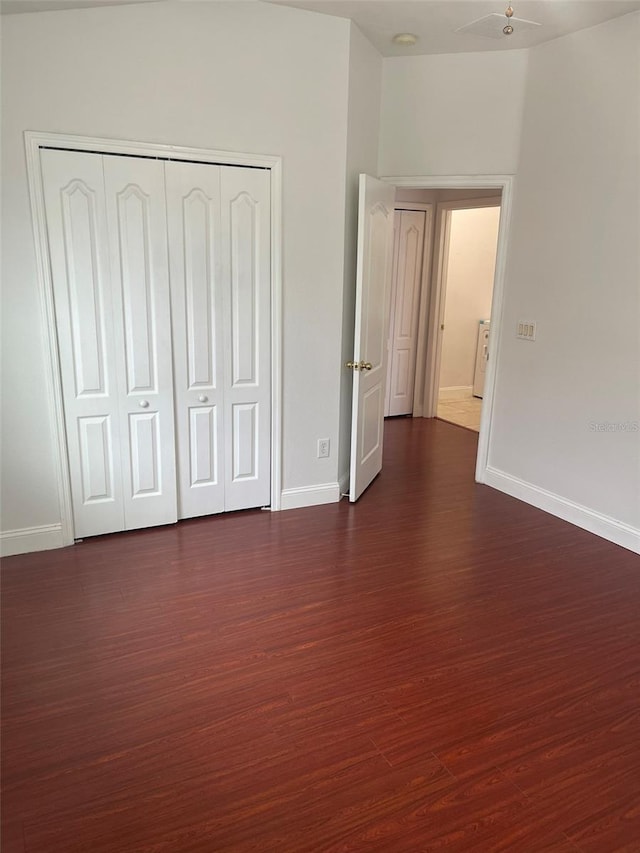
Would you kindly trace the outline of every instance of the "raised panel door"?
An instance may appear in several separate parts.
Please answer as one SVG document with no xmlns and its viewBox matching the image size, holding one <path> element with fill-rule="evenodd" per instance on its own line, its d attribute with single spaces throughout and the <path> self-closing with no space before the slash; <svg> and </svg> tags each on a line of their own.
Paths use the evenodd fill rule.
<svg viewBox="0 0 640 853">
<path fill-rule="evenodd" d="M 223 301 L 220 232 L 220 167 L 206 164 L 167 162 L 165 166 L 172 308 L 178 480 L 178 512 L 180 519 L 221 512 L 224 508 L 224 443 L 223 438 L 224 352 L 223 329 L 225 305 Z"/>
<path fill-rule="evenodd" d="M 397 260 L 393 282 L 392 301 L 393 305 L 391 335 L 388 401 L 387 411 L 389 415 L 412 414 L 417 344 L 418 314 L 422 276 L 426 213 L 422 211 L 401 211 L 400 216 L 400 226 L 397 232 Z"/>
<path fill-rule="evenodd" d="M 124 509 L 120 461 L 119 388 L 114 329 L 117 318 L 112 305 L 102 162 L 101 156 L 91 154 L 47 149 L 41 152 L 45 205 L 56 318 L 75 533 L 76 538 L 118 531 L 124 528 Z"/>
<path fill-rule="evenodd" d="M 356 501 L 382 468 L 384 402 L 387 361 L 387 346 L 391 277 L 393 262 L 393 245 L 395 188 L 391 185 L 361 173 L 359 186 L 358 233 L 354 346 L 353 362 L 356 366 L 353 385 L 350 478 L 350 501 Z"/>
<path fill-rule="evenodd" d="M 268 505 L 270 501 L 271 392 L 271 274 L 270 175 L 267 170 L 229 167 L 221 169 L 221 230 L 222 292 L 224 309 L 225 359 L 224 418 L 225 472 L 224 509 L 231 510 Z"/>
<path fill-rule="evenodd" d="M 163 162 L 141 158 L 105 156 L 103 160 L 111 263 L 113 300 L 120 322 L 115 324 L 116 354 L 123 386 L 119 401 L 119 420 L 123 446 L 121 456 L 125 530 L 176 522 L 177 515 L 172 350 L 164 176 Z"/>
</svg>

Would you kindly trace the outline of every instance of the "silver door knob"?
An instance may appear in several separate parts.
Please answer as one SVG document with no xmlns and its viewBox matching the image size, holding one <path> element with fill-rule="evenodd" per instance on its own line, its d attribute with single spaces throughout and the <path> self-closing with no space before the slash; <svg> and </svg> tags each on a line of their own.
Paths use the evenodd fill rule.
<svg viewBox="0 0 640 853">
<path fill-rule="evenodd" d="M 142 408 L 148 408 L 149 404 L 150 403 L 146 400 L 140 400 L 139 402 L 139 406 Z"/>
<path fill-rule="evenodd" d="M 206 395 L 202 394 L 198 398 L 200 403 L 205 403 L 208 401 L 208 397 Z"/>
</svg>

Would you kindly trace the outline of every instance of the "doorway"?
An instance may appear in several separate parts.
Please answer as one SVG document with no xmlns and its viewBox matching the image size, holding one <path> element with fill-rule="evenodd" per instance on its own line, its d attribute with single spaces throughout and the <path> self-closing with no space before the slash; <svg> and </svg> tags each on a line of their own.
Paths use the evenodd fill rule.
<svg viewBox="0 0 640 853">
<path fill-rule="evenodd" d="M 438 393 L 436 414 L 439 419 L 479 432 L 487 364 L 490 350 L 490 323 L 500 211 L 500 199 L 443 202 L 439 206 L 438 226 L 445 230 L 443 243 L 444 247 L 442 262 L 432 285 L 441 291 L 440 337 L 437 382 Z"/>
<path fill-rule="evenodd" d="M 489 350 L 490 321 L 495 273 L 501 199 L 501 189 L 409 189 L 396 189 L 393 258 L 389 319 L 387 381 L 385 401 L 385 417 L 413 415 L 438 418 L 479 432 Z M 435 337 L 435 364 L 434 387 L 424 389 L 425 378 L 420 369 L 426 366 L 428 335 Z M 436 407 L 420 411 L 420 396 L 423 389 L 426 396 L 433 395 Z M 438 307 L 431 329 L 428 322 L 429 306 L 433 312 Z"/>
<path fill-rule="evenodd" d="M 485 364 L 484 382 L 475 473 L 476 482 L 485 483 L 488 462 L 496 366 L 500 342 L 500 320 L 502 312 L 507 248 L 513 189 L 513 177 L 504 175 L 408 177 L 391 176 L 380 179 L 396 188 L 396 202 L 410 201 L 434 204 L 472 199 L 475 206 L 491 206 L 500 208 L 490 315 L 491 341 L 491 356 Z M 423 290 L 418 319 L 417 348 L 412 417 L 437 418 L 440 360 L 442 339 L 441 316 L 445 307 L 443 295 L 433 283 L 441 272 L 445 256 L 444 229 L 440 228 L 436 239 L 435 228 L 443 211 L 442 206 L 434 218 L 434 229 L 431 259 L 425 270 L 429 276 L 429 284 Z M 440 193 L 450 193 L 448 199 Z"/>
</svg>

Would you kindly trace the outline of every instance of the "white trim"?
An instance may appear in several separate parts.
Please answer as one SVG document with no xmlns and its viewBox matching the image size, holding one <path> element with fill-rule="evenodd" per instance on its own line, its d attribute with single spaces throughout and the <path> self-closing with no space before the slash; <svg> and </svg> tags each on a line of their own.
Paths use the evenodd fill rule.
<svg viewBox="0 0 640 853">
<path fill-rule="evenodd" d="M 54 440 L 54 454 L 59 496 L 61 543 L 47 547 L 60 547 L 74 543 L 71 491 L 64 423 L 64 414 L 51 275 L 50 270 L 41 164 L 39 153 L 41 147 L 51 147 L 108 154 L 136 155 L 230 165 L 250 166 L 269 169 L 271 177 L 271 280 L 272 412 L 271 435 L 271 510 L 281 509 L 282 451 L 281 431 L 282 427 L 282 157 L 131 141 L 43 132 L 25 131 L 24 135 L 39 287 L 49 366 L 46 376 L 46 397 Z"/>
<path fill-rule="evenodd" d="M 436 213 L 435 238 L 435 258 L 431 286 L 431 294 L 427 336 L 426 369 L 426 383 L 424 391 L 425 403 L 424 409 L 426 417 L 435 417 L 437 413 L 442 352 L 446 289 L 450 242 L 451 214 L 445 206 L 438 205 Z"/>
<path fill-rule="evenodd" d="M 631 526 L 553 493 L 492 467 L 488 466 L 485 475 L 485 483 L 490 486 L 616 544 L 640 554 L 640 529 Z"/>
<path fill-rule="evenodd" d="M 463 210 L 487 207 L 501 207 L 501 197 L 497 196 L 448 200 L 438 201 L 437 206 L 441 208 L 445 208 L 449 210 Z"/>
<path fill-rule="evenodd" d="M 282 462 L 282 339 L 283 334 L 282 321 L 283 316 L 282 275 L 283 216 L 282 207 L 282 159 L 277 157 L 271 168 L 271 230 L 272 234 L 271 257 L 271 362 L 272 366 L 271 379 L 272 394 L 271 417 L 271 511 L 281 510 Z"/>
<path fill-rule="evenodd" d="M 438 393 L 438 401 L 449 400 L 457 400 L 466 399 L 473 396 L 473 385 L 467 386 L 458 386 L 440 387 Z"/>
<path fill-rule="evenodd" d="M 283 490 L 281 496 L 281 509 L 284 510 L 315 506 L 325 504 L 339 502 L 342 493 L 340 484 L 336 482 L 312 486 L 287 489 Z"/>
<path fill-rule="evenodd" d="M 480 483 L 485 482 L 491 435 L 494 396 L 500 351 L 501 325 L 504 301 L 505 275 L 508 241 L 511 216 L 514 179 L 511 175 L 458 175 L 454 176 L 389 176 L 382 179 L 398 187 L 446 189 L 463 188 L 467 189 L 486 188 L 501 189 L 501 206 L 491 317 L 491 334 L 492 338 L 491 357 L 488 362 L 485 383 L 475 474 L 476 481 Z M 495 206 L 496 198 L 483 200 L 490 202 L 490 206 Z M 484 199 L 468 200 L 476 203 Z"/>
<path fill-rule="evenodd" d="M 62 547 L 66 544 L 64 540 L 62 524 L 52 524 L 0 532 L 0 556 L 4 557 L 32 552 L 56 549 Z"/>
<path fill-rule="evenodd" d="M 412 414 L 413 417 L 420 417 L 424 415 L 424 393 L 426 354 L 428 343 L 428 318 L 433 255 L 434 219 L 436 207 L 435 203 L 431 202 L 424 205 L 425 209 L 425 228 L 423 244 L 422 272 L 419 298 L 417 335 Z"/>
<path fill-rule="evenodd" d="M 424 189 L 504 189 L 505 184 L 512 181 L 513 175 L 469 175 L 393 176 L 384 176 L 379 179 L 394 184 L 397 188 Z"/>
<path fill-rule="evenodd" d="M 434 208 L 436 202 L 430 202 L 426 203 L 422 202 L 412 202 L 396 201 L 394 205 L 394 210 L 409 211 L 425 212 Z"/>
<path fill-rule="evenodd" d="M 68 148 L 72 150 L 89 152 L 166 158 L 180 160 L 187 160 L 224 165 L 251 166 L 271 169 L 281 161 L 282 157 L 242 152 L 232 152 L 225 150 L 195 148 L 157 143 L 115 139 L 106 137 L 90 137 L 67 134 L 32 131 L 25 131 L 25 141 L 28 147 L 36 149 L 43 147 Z"/>
</svg>

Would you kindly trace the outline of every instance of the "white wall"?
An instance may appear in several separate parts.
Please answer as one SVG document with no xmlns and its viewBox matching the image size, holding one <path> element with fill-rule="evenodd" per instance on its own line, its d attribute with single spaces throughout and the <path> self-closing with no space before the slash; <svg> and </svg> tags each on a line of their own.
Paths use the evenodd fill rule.
<svg viewBox="0 0 640 853">
<path fill-rule="evenodd" d="M 593 424 L 637 424 L 640 420 L 640 79 L 639 75 L 640 13 L 635 13 L 554 41 L 531 51 L 507 275 L 502 344 L 499 354 L 494 420 L 490 449 L 490 464 L 501 471 L 632 527 L 640 529 L 640 432 L 605 429 L 597 432 Z M 538 321 L 536 343 L 515 340 L 515 329 L 518 318 Z"/>
<path fill-rule="evenodd" d="M 490 318 L 495 267 L 500 207 L 482 207 L 473 209 L 452 210 L 451 215 L 449 250 L 446 262 L 444 327 L 439 384 L 441 388 L 468 387 L 473 385 L 478 327 L 479 320 Z"/>
<path fill-rule="evenodd" d="M 510 174 L 516 171 L 521 124 L 527 57 L 527 50 L 482 53 L 385 58 L 383 71 L 379 175 L 407 175 Z"/>
<path fill-rule="evenodd" d="M 353 377 L 352 372 L 344 368 L 344 363 L 353 357 L 355 308 L 356 252 L 358 194 L 359 174 L 363 172 L 376 176 L 377 169 L 382 63 L 382 58 L 355 25 L 351 23 L 349 75 L 348 126 L 346 157 L 345 252 L 342 334 L 342 348 L 340 396 L 341 413 L 339 447 L 339 478 L 344 489 L 348 477 L 350 454 L 351 406 Z"/>
<path fill-rule="evenodd" d="M 7 16 L 3 18 L 2 78 L 3 84 L 2 165 L 4 242 L 3 265 L 3 301 L 2 524 L 4 531 L 60 522 L 48 415 L 44 399 L 45 363 L 22 135 L 25 129 L 52 131 L 282 155 L 284 182 L 284 488 L 288 489 L 337 481 L 337 452 L 328 460 L 316 460 L 316 438 L 329 437 L 336 449 L 338 436 L 344 249 L 345 162 L 350 26 L 347 20 L 257 2 L 152 4 Z"/>
</svg>

